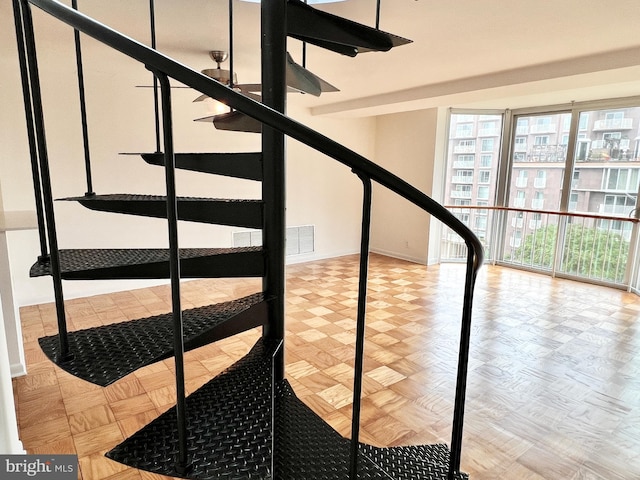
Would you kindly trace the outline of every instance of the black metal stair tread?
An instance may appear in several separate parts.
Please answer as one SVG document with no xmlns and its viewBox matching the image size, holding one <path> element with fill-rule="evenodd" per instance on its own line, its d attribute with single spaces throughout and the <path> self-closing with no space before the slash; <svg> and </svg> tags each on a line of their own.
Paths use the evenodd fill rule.
<svg viewBox="0 0 640 480">
<path fill-rule="evenodd" d="M 77 201 L 110 200 L 121 201 L 125 200 L 130 201 L 166 201 L 166 196 L 159 195 L 139 194 L 130 194 L 119 193 L 115 194 L 101 194 L 73 197 L 69 197 L 58 199 L 61 201 Z M 177 197 L 178 201 L 191 202 L 216 202 L 239 203 L 249 202 L 250 203 L 262 203 L 262 200 L 256 199 L 228 199 L 197 197 L 185 197 L 181 196 Z"/>
<path fill-rule="evenodd" d="M 287 32 L 289 36 L 349 56 L 355 56 L 359 53 L 370 51 L 387 51 L 394 47 L 410 43 L 411 40 L 334 15 L 311 7 L 299 0 L 288 0 L 287 21 Z"/>
<path fill-rule="evenodd" d="M 297 398 L 286 380 L 275 388 L 276 398 L 272 398 L 272 356 L 275 348 L 267 348 L 261 339 L 249 354 L 220 375 L 187 398 L 188 448 L 192 468 L 184 478 L 220 478 L 236 480 L 276 478 L 280 480 L 343 480 L 348 478 L 348 463 L 350 442 L 334 430 Z M 379 448 L 361 444 L 358 472 L 358 479 L 385 480 L 446 479 L 446 465 L 433 463 L 446 457 L 445 446 Z M 163 475 L 178 476 L 174 463 L 177 453 L 176 409 L 171 409 L 107 453 L 107 457 L 130 466 Z M 275 443 L 271 433 L 272 406 L 275 402 Z M 272 444 L 275 448 L 273 461 L 275 472 L 271 469 Z M 435 457 L 423 458 L 432 450 L 439 453 Z M 456 476 L 456 480 L 465 480 L 466 476 Z"/>
<path fill-rule="evenodd" d="M 61 368 L 77 377 L 101 386 L 106 386 L 142 367 L 173 356 L 173 331 L 172 314 L 168 313 L 151 317 L 70 332 L 68 336 L 70 349 L 73 356 L 70 360 L 64 361 L 59 360 L 59 344 L 58 335 L 44 337 L 39 339 L 39 343 L 45 354 Z M 182 315 L 183 323 L 185 350 L 190 350 L 211 342 L 264 324 L 266 320 L 266 310 L 263 293 L 258 293 L 228 302 L 185 310 Z"/>
<path fill-rule="evenodd" d="M 259 340 L 249 354 L 187 398 L 188 449 L 189 457 L 192 467 L 185 478 L 268 479 L 271 469 L 272 393 L 272 358 L 276 347 Z M 176 409 L 170 409 L 141 430 L 107 453 L 107 457 L 133 467 L 164 475 L 178 476 L 174 463 L 177 453 Z"/>
<path fill-rule="evenodd" d="M 177 197 L 177 204 L 178 219 L 188 221 L 254 228 L 262 228 L 262 200 L 250 199 L 228 199 L 193 197 Z M 157 195 L 131 194 L 116 194 L 90 195 L 62 198 L 63 201 L 76 201 L 85 207 L 93 210 L 159 218 L 167 218 L 166 196 Z"/>
<path fill-rule="evenodd" d="M 448 466 L 450 454 L 448 447 L 444 444 L 405 446 L 384 448 L 361 444 L 360 452 L 387 472 L 395 479 L 401 480 L 430 479 L 446 480 L 448 476 Z M 461 471 L 453 475 L 453 480 L 468 480 L 469 476 Z"/>
<path fill-rule="evenodd" d="M 238 178 L 261 181 L 263 177 L 262 172 L 262 152 L 235 152 L 231 153 L 175 153 L 175 168 L 213 174 L 223 175 Z M 161 152 L 153 153 L 139 153 L 146 163 L 153 165 L 164 166 L 164 154 Z"/>
<path fill-rule="evenodd" d="M 169 278 L 169 249 L 64 249 L 59 251 L 61 275 L 63 279 L 136 279 Z M 236 247 L 232 248 L 190 248 L 180 249 L 181 273 L 182 278 L 210 278 L 250 276 L 262 276 L 264 272 L 262 247 Z M 37 262 L 31 268 L 30 277 L 51 275 L 50 264 Z"/>
<path fill-rule="evenodd" d="M 276 464 L 277 478 L 290 479 L 306 478 L 324 480 L 348 479 L 347 467 L 350 445 L 350 441 L 342 437 L 320 418 L 299 399 L 295 395 L 289 384 L 285 382 L 280 389 L 277 401 L 276 427 L 282 452 L 276 451 Z M 360 443 L 359 471 L 358 479 L 381 478 L 399 480 L 447 480 L 449 451 L 445 444 L 401 447 L 377 447 Z M 455 480 L 465 480 L 469 477 L 465 474 L 454 475 Z"/>
</svg>

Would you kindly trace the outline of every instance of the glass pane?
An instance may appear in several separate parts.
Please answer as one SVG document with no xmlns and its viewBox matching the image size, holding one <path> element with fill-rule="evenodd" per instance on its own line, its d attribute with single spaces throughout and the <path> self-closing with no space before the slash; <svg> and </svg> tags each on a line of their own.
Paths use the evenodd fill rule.
<svg viewBox="0 0 640 480">
<path fill-rule="evenodd" d="M 516 117 L 516 135 L 511 158 L 512 169 L 509 201 L 508 205 L 513 208 L 556 210 L 560 209 L 560 204 L 567 149 L 567 139 L 571 117 L 571 113 L 559 113 Z"/>
<path fill-rule="evenodd" d="M 510 211 L 506 214 L 503 247 L 501 258 L 507 263 L 544 270 L 551 270 L 558 231 L 559 216 L 545 213 L 532 213 L 527 210 L 554 211 L 560 210 L 560 205 L 567 150 L 568 137 L 572 114 L 566 113 L 540 115 L 517 116 L 515 121 L 516 125 L 515 140 L 511 156 L 511 178 L 509 188 L 508 207 L 524 211 Z"/>
<path fill-rule="evenodd" d="M 444 204 L 464 223 L 471 228 L 487 247 L 490 245 L 490 228 L 493 216 L 492 211 L 464 207 L 494 205 L 503 119 L 501 115 L 469 114 L 452 114 L 450 122 L 450 137 L 448 143 L 448 152 Z M 460 237 L 445 226 L 443 233 L 441 252 L 441 260 L 466 260 L 466 246 Z"/>
<path fill-rule="evenodd" d="M 593 280 L 609 282 L 619 284 L 625 284 L 625 276 L 629 252 L 629 242 L 630 232 L 626 227 L 632 224 L 627 221 L 578 217 L 571 217 L 567 224 L 563 242 L 561 263 L 558 271 L 563 273 Z"/>
<path fill-rule="evenodd" d="M 623 283 L 633 224 L 623 219 L 633 215 L 637 202 L 640 161 L 639 147 L 640 107 L 630 107 L 583 111 L 580 115 L 570 199 L 568 211 L 622 218 L 620 220 L 610 219 L 575 219 L 568 225 L 563 245 L 561 272 L 614 283 Z"/>
<path fill-rule="evenodd" d="M 638 190 L 638 181 L 640 169 L 640 139 L 638 135 L 640 124 L 640 107 L 606 109 L 581 112 L 579 123 L 580 127 L 577 141 L 571 195 L 576 200 L 569 205 L 569 211 L 628 217 L 636 206 Z"/>
</svg>

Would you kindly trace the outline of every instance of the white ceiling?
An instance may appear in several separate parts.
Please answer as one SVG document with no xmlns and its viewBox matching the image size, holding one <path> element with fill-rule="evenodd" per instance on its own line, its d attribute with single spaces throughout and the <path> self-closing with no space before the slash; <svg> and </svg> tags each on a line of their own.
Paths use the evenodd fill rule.
<svg viewBox="0 0 640 480">
<path fill-rule="evenodd" d="M 380 28 L 413 40 L 412 44 L 399 47 L 387 53 L 367 53 L 350 58 L 309 46 L 307 68 L 339 88 L 342 92 L 325 94 L 319 98 L 298 95 L 293 101 L 312 108 L 316 114 L 365 115 L 442 105 L 512 108 L 535 104 L 563 103 L 575 100 L 640 95 L 640 5 L 637 0 L 428 0 L 382 0 Z M 199 69 L 213 67 L 207 55 L 207 50 L 228 48 L 227 0 L 156 0 L 158 48 Z M 259 4 L 234 0 L 234 67 L 241 82 L 253 83 L 259 81 Z M 79 0 L 80 9 L 148 44 L 148 0 Z M 376 0 L 350 0 L 343 2 L 316 7 L 371 26 L 375 23 Z M 296 61 L 301 62 L 301 43 L 290 39 L 289 50 Z M 56 30 L 46 27 L 37 40 L 56 42 Z M 0 2 L 0 17 L 11 14 L 10 1 Z"/>
</svg>

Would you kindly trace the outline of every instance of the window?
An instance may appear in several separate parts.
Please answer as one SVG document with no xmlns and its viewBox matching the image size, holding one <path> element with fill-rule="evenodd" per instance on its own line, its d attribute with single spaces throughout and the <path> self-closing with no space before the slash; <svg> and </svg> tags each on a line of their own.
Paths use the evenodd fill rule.
<svg viewBox="0 0 640 480">
<path fill-rule="evenodd" d="M 494 157 L 499 154 L 503 121 L 503 115 L 491 113 L 466 114 L 452 113 L 450 117 L 445 187 L 445 203 L 454 206 L 453 211 L 461 216 L 461 220 L 473 228 L 477 225 L 484 225 L 484 220 L 476 221 L 477 216 L 488 218 L 487 223 L 493 218 L 487 212 L 468 207 L 472 205 L 489 205 L 490 196 L 494 195 L 495 189 L 491 184 L 497 179 L 499 163 Z M 442 230 L 442 243 L 441 254 L 444 259 L 466 259 L 466 252 L 459 236 L 445 226 Z M 486 230 L 476 229 L 476 233 L 486 246 L 491 240 Z M 479 158 L 475 157 L 478 152 Z"/>
<path fill-rule="evenodd" d="M 637 199 L 634 197 L 626 195 L 605 195 L 603 204 L 600 209 L 600 213 L 607 214 L 612 214 L 629 216 L 635 208 Z"/>
<path fill-rule="evenodd" d="M 470 215 L 467 213 L 454 213 L 454 216 L 458 218 L 461 222 L 468 226 L 469 224 Z"/>
<path fill-rule="evenodd" d="M 485 154 L 480 156 L 480 166 L 484 168 L 490 168 L 492 163 L 492 155 L 487 155 Z"/>
<path fill-rule="evenodd" d="M 518 208 L 524 208 L 525 206 L 525 192 L 522 190 L 517 190 L 516 195 L 513 203 L 513 207 Z"/>
<path fill-rule="evenodd" d="M 532 201 L 532 208 L 535 209 L 543 209 L 544 205 L 544 194 L 541 192 L 537 191 L 534 195 L 534 199 Z"/>
<path fill-rule="evenodd" d="M 477 197 L 479 199 L 481 199 L 485 200 L 489 199 L 489 187 L 485 186 L 480 186 L 479 188 L 478 186 Z"/>
<path fill-rule="evenodd" d="M 486 138 L 482 140 L 481 147 L 481 152 L 485 152 L 489 151 L 490 152 L 494 150 L 494 144 L 495 146 L 494 138 Z"/>
<path fill-rule="evenodd" d="M 571 193 L 570 196 L 568 210 L 572 212 L 578 211 L 577 210 L 579 195 L 578 193 Z"/>
<path fill-rule="evenodd" d="M 447 181 L 448 197 L 455 204 L 456 210 L 481 238 L 488 254 L 494 261 L 573 276 L 583 276 L 591 281 L 630 285 L 640 289 L 640 278 L 629 279 L 626 252 L 637 252 L 637 246 L 628 244 L 631 239 L 640 239 L 640 235 L 631 235 L 633 224 L 625 219 L 637 209 L 640 184 L 640 101 L 637 106 L 621 107 L 619 103 L 608 108 L 581 110 L 581 104 L 573 104 L 571 112 L 558 110 L 545 112 L 538 108 L 505 113 L 511 126 L 509 137 L 513 140 L 507 158 L 501 158 L 501 137 L 493 138 L 488 134 L 495 124 L 485 115 L 451 116 L 449 151 L 473 145 L 476 150 L 465 153 L 470 161 L 476 152 L 480 157 L 476 163 L 460 164 L 459 160 L 467 160 L 462 150 L 448 157 Z M 459 239 L 444 235 L 442 252 L 455 253 L 456 260 L 464 260 Z M 582 272 L 582 265 L 595 265 L 596 257 L 616 265 L 615 277 L 606 272 L 609 267 L 597 267 L 599 272 Z M 497 193 L 513 211 L 499 214 L 488 208 L 492 204 Z M 545 212 L 578 212 L 617 218 L 559 215 Z M 566 254 L 577 255 L 578 250 L 594 261 L 576 263 Z M 606 249 L 614 247 L 625 253 L 610 260 Z M 501 130 L 500 116 L 496 116 L 495 128 Z M 472 183 L 456 183 L 451 180 L 455 177 Z M 493 234 L 502 235 L 502 239 L 488 238 Z M 597 252 L 586 251 L 590 248 L 600 248 Z M 458 138 L 454 136 L 463 134 L 472 136 Z M 565 171 L 568 164 L 572 166 L 572 171 Z M 598 240 L 594 247 L 592 239 Z"/>
<path fill-rule="evenodd" d="M 575 170 L 573 173 L 572 182 L 571 188 L 574 189 L 578 188 L 580 177 L 580 172 L 579 170 Z"/>
<path fill-rule="evenodd" d="M 475 139 L 468 139 L 466 140 L 460 140 L 454 148 L 454 153 L 462 153 L 460 154 L 469 153 L 475 153 Z M 465 134 L 461 136 L 466 136 Z"/>
<path fill-rule="evenodd" d="M 579 124 L 578 129 L 582 131 L 583 130 L 587 130 L 588 126 L 589 118 L 589 113 L 582 112 L 579 117 Z"/>
<path fill-rule="evenodd" d="M 640 167 L 632 169 L 625 169 L 613 168 L 605 170 L 602 180 L 602 188 L 605 190 L 624 191 L 632 193 L 638 193 L 640 176 L 639 178 Z"/>
<path fill-rule="evenodd" d="M 456 137 L 472 137 L 473 135 L 473 124 L 471 123 L 465 123 L 461 124 L 456 125 L 456 134 L 455 132 Z"/>
<path fill-rule="evenodd" d="M 454 190 L 451 191 L 451 197 L 454 198 L 471 198 L 472 194 L 472 186 L 470 185 L 463 185 L 459 184 L 457 185 L 456 185 Z"/>
</svg>

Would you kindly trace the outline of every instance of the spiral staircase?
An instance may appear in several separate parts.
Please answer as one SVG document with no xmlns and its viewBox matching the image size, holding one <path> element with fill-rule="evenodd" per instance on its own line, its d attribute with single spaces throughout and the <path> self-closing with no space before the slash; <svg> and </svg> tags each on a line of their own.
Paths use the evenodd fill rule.
<svg viewBox="0 0 640 480">
<path fill-rule="evenodd" d="M 387 51 L 407 40 L 315 9 L 298 0 L 277 0 L 261 3 L 263 103 L 259 103 L 198 73 L 55 0 L 13 0 L 42 252 L 30 272 L 32 276 L 51 276 L 56 300 L 59 334 L 39 339 L 42 349 L 53 362 L 71 374 L 103 387 L 113 383 L 139 368 L 175 356 L 177 405 L 107 453 L 108 457 L 129 466 L 164 475 L 197 479 L 464 479 L 460 464 L 472 298 L 476 274 L 482 263 L 482 247 L 477 238 L 446 209 L 404 181 L 357 154 L 284 115 L 286 87 L 285 82 L 286 42 L 287 35 L 351 57 L 366 51 Z M 461 327 L 461 342 L 451 446 L 440 444 L 381 448 L 358 442 L 364 337 L 372 182 L 392 190 L 451 227 L 463 237 L 469 249 Z M 166 219 L 169 232 L 169 249 L 61 249 L 58 245 L 31 9 L 34 5 L 75 29 L 144 64 L 157 77 L 162 109 L 162 151 L 141 155 L 150 168 L 164 168 L 167 195 L 114 194 L 100 195 L 93 192 L 89 182 L 87 194 L 62 200 L 77 202 L 91 210 Z M 284 142 L 287 135 L 348 166 L 363 182 L 363 208 L 352 431 L 351 438 L 344 438 L 297 398 L 284 372 L 284 267 L 285 263 Z M 170 77 L 232 107 L 235 111 L 261 123 L 262 151 L 242 153 L 175 153 L 173 146 Z M 138 279 L 171 279 L 172 313 L 76 331 L 67 331 L 62 281 L 81 280 Z M 185 395 L 183 354 L 188 351 L 260 326 L 264 334 L 248 354 L 190 396 Z M 262 277 L 264 291 L 223 303 L 183 310 L 180 303 L 180 279 L 183 278 Z M 262 184 L 261 200 L 176 197 L 175 169 L 253 180 Z M 263 230 L 263 247 L 180 249 L 178 245 L 177 221 L 237 226 Z"/>
</svg>

